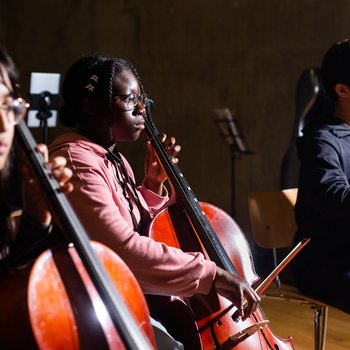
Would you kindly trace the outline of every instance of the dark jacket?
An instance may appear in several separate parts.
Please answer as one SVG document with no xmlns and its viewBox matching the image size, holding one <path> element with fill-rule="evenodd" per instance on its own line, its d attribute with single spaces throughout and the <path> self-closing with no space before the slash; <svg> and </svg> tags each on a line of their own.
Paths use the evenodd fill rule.
<svg viewBox="0 0 350 350">
<path fill-rule="evenodd" d="M 349 257 L 350 237 L 350 187 L 349 183 L 350 175 L 350 126 L 335 117 L 331 117 L 326 124 L 316 126 L 311 124 L 304 131 L 304 136 L 297 140 L 298 155 L 301 163 L 299 182 L 299 190 L 297 202 L 295 208 L 295 212 L 298 229 L 295 239 L 295 243 L 306 236 L 312 240 L 296 260 L 305 264 L 315 262 L 320 259 L 324 259 L 334 256 L 345 254 Z"/>
</svg>

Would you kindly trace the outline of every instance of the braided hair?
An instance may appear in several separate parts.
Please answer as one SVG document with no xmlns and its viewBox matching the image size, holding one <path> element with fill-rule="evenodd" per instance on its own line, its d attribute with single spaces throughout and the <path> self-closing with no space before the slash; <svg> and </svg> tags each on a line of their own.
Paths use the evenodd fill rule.
<svg viewBox="0 0 350 350">
<path fill-rule="evenodd" d="M 82 123 L 84 116 L 81 103 L 84 98 L 89 98 L 94 99 L 100 97 L 105 99 L 107 113 L 106 118 L 110 120 L 113 92 L 113 85 L 116 77 L 125 69 L 132 71 L 138 81 L 142 94 L 143 92 L 143 87 L 137 71 L 133 65 L 127 60 L 120 58 L 116 58 L 99 55 L 92 55 L 80 59 L 74 63 L 68 70 L 63 81 L 62 90 L 63 103 L 60 108 L 59 115 L 60 120 L 65 126 L 72 127 L 78 124 Z"/>
</svg>

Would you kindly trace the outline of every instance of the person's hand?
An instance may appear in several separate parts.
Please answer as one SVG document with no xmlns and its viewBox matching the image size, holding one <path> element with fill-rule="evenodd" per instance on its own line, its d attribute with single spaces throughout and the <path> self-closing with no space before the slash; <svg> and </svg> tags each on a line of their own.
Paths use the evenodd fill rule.
<svg viewBox="0 0 350 350">
<path fill-rule="evenodd" d="M 43 227 L 47 227 L 51 221 L 51 215 L 48 209 L 48 204 L 44 201 L 45 196 L 43 189 L 39 181 L 32 172 L 29 165 L 25 165 L 22 169 L 24 177 L 23 202 L 23 210 L 34 222 Z M 48 160 L 48 151 L 47 146 L 43 144 L 37 145 L 37 149 L 43 156 L 47 166 L 51 171 L 60 186 L 61 191 L 66 194 L 71 192 L 73 189 L 73 185 L 69 181 L 73 175 L 72 170 L 66 167 L 66 159 L 63 157 L 56 157 L 49 161 Z"/>
<path fill-rule="evenodd" d="M 148 150 L 147 152 L 145 162 L 145 174 L 144 185 L 151 190 L 156 193 L 160 195 L 162 194 L 163 188 L 162 186 L 167 177 L 167 176 L 162 166 L 159 161 L 157 156 L 150 142 L 148 140 L 147 145 Z M 177 164 L 178 160 L 177 156 L 181 150 L 181 146 L 176 144 L 176 141 L 174 137 L 167 138 L 165 133 L 160 134 L 160 139 L 167 153 L 167 154 L 171 156 L 171 161 L 173 164 Z"/>
<path fill-rule="evenodd" d="M 254 290 L 250 287 L 248 283 L 235 276 L 224 270 L 219 267 L 217 267 L 216 275 L 214 281 L 214 286 L 217 292 L 232 302 L 237 308 L 238 314 L 242 319 L 244 321 L 251 313 L 255 311 L 260 301 L 260 298 Z M 244 304 L 244 300 L 246 300 L 247 306 L 245 308 Z"/>
</svg>

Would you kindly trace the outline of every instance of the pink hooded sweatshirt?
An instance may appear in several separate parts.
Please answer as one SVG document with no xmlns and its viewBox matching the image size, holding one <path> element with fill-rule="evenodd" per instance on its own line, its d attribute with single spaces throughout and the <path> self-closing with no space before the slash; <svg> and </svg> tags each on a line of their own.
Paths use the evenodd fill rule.
<svg viewBox="0 0 350 350">
<path fill-rule="evenodd" d="M 106 149 L 92 142 L 84 136 L 74 132 L 70 132 L 60 136 L 50 146 L 50 157 L 61 156 L 67 158 L 67 166 L 73 170 L 72 182 L 74 186 L 74 190 L 68 197 L 76 213 L 91 239 L 102 243 L 114 250 L 127 264 L 136 277 L 144 293 L 159 295 L 170 295 L 184 297 L 189 297 L 196 293 L 207 294 L 210 290 L 215 275 L 216 265 L 211 261 L 206 260 L 201 253 L 186 253 L 180 250 L 155 241 L 135 231 L 129 209 L 129 204 L 123 193 L 119 180 L 122 176 L 120 169 L 117 177 L 117 168 L 106 156 Z M 168 196 L 160 196 L 149 190 L 142 184 L 137 190 L 144 211 L 143 220 L 149 221 L 168 200 Z M 138 223 L 140 220 L 140 212 L 133 198 L 129 196 L 133 203 L 133 211 Z M 123 158 L 126 168 L 133 182 L 135 181 L 131 167 L 124 157 Z"/>
</svg>

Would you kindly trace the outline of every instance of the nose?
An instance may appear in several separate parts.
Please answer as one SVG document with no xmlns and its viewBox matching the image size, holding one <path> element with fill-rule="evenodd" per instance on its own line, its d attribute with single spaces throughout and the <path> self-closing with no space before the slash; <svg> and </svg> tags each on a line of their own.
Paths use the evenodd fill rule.
<svg viewBox="0 0 350 350">
<path fill-rule="evenodd" d="M 138 101 L 137 105 L 136 106 L 134 111 L 135 115 L 146 115 L 146 108 L 145 101 Z"/>
</svg>

